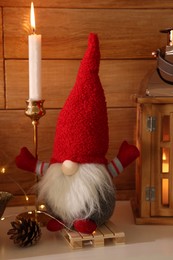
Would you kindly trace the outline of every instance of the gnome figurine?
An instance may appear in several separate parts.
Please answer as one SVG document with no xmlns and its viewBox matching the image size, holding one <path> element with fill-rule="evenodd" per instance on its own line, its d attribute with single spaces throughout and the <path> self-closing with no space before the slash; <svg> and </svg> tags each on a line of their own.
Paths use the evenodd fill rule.
<svg viewBox="0 0 173 260">
<path fill-rule="evenodd" d="M 108 149 L 109 136 L 108 135 L 108 123 L 106 103 L 103 89 L 98 75 L 99 71 L 100 55 L 98 36 L 92 33 L 89 35 L 88 46 L 80 65 L 75 84 L 60 113 L 57 122 L 53 149 L 52 156 L 49 163 L 40 162 L 30 153 L 26 147 L 22 148 L 20 153 L 16 158 L 16 165 L 20 168 L 35 172 L 40 175 L 43 175 L 38 184 L 38 198 L 45 201 L 47 210 L 55 219 L 50 220 L 47 226 L 48 230 L 55 231 L 59 230 L 63 227 L 62 223 L 70 228 L 74 228 L 76 231 L 84 233 L 91 233 L 110 218 L 114 210 L 115 204 L 115 188 L 111 177 L 118 175 L 129 164 L 139 156 L 139 151 L 135 146 L 131 145 L 124 141 L 121 146 L 117 157 L 109 163 L 105 157 Z"/>
</svg>

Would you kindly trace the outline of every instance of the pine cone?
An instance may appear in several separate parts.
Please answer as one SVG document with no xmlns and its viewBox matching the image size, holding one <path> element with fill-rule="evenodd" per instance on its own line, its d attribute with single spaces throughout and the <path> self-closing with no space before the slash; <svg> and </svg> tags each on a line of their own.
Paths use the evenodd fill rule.
<svg viewBox="0 0 173 260">
<path fill-rule="evenodd" d="M 13 240 L 15 244 L 19 245 L 21 247 L 25 247 L 30 246 L 36 244 L 38 240 L 39 240 L 41 235 L 41 231 L 38 223 L 34 220 L 29 219 L 25 219 L 21 218 L 13 222 L 11 222 L 11 224 L 13 228 L 8 231 L 7 234 L 10 235 L 10 239 L 12 239 Z"/>
</svg>

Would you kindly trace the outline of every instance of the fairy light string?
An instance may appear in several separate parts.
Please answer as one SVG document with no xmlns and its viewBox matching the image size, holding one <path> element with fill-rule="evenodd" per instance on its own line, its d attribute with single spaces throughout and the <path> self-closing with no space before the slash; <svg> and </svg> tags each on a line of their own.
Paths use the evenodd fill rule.
<svg viewBox="0 0 173 260">
<path fill-rule="evenodd" d="M 19 183 L 15 181 L 15 179 L 10 176 L 6 175 L 6 177 L 10 180 L 15 183 L 22 192 L 24 194 L 26 202 L 27 201 L 29 201 L 29 198 L 26 193 L 22 187 Z M 6 169 L 7 168 L 3 167 L 1 169 L 1 174 L 6 174 Z"/>
<path fill-rule="evenodd" d="M 76 230 L 73 230 L 67 226 L 62 222 L 58 219 L 57 219 L 53 216 L 42 209 L 45 209 L 45 205 L 41 204 L 43 205 L 41 205 L 38 207 L 42 210 L 35 210 L 36 215 L 37 214 L 41 214 L 40 213 L 44 214 L 49 217 L 55 220 L 61 224 L 63 226 L 70 231 L 74 231 L 73 232 Z M 29 197 L 28 197 L 26 192 L 25 191 L 18 182 L 17 182 L 10 176 L 6 175 L 6 177 L 12 181 L 17 185 L 24 195 L 25 196 L 25 200 L 28 202 L 29 201 Z M 17 217 L 19 215 L 17 214 L 9 214 L 11 215 L 2 216 L 0 219 L 2 221 L 3 221 L 9 218 L 13 217 Z M 6 168 L 4 167 L 2 167 L 0 171 L 1 174 L 6 174 Z M 33 211 L 30 210 L 26 213 L 28 213 L 28 215 L 33 214 Z"/>
<path fill-rule="evenodd" d="M 78 232 L 74 230 L 65 225 L 65 224 L 58 219 L 55 218 L 55 217 L 44 211 L 38 210 L 36 210 L 35 213 L 38 214 L 42 213 L 49 217 L 50 217 L 58 222 L 68 230 L 74 232 Z M 1 217 L 1 218 L 0 220 L 3 221 L 7 219 L 8 218 L 15 217 L 19 215 L 17 214 L 12 214 L 10 215 L 9 215 Z M 33 211 L 28 211 L 27 213 L 29 214 L 27 215 L 32 214 L 33 214 Z"/>
</svg>

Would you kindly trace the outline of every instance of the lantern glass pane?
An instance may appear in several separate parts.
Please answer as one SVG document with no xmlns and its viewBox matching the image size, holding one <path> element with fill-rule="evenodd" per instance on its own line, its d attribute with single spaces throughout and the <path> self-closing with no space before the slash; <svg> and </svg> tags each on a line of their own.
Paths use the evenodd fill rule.
<svg viewBox="0 0 173 260">
<path fill-rule="evenodd" d="M 167 178 L 163 178 L 162 181 L 162 204 L 163 206 L 167 206 L 168 208 L 169 204 L 169 180 Z"/>
<path fill-rule="evenodd" d="M 169 168 L 170 162 L 169 164 L 170 160 L 170 153 L 169 148 L 163 148 L 161 149 L 162 153 L 161 151 L 162 165 L 162 173 L 169 173 Z"/>
<path fill-rule="evenodd" d="M 162 120 L 161 125 L 162 133 L 161 140 L 164 142 L 169 142 L 170 140 L 170 116 L 168 115 L 164 115 L 163 117 L 162 115 Z"/>
</svg>

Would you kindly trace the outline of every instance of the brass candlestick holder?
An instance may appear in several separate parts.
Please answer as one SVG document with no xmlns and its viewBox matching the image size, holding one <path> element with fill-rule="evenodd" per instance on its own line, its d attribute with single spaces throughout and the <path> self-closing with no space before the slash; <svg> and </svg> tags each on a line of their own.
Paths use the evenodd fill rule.
<svg viewBox="0 0 173 260">
<path fill-rule="evenodd" d="M 37 100 L 39 101 L 31 100 L 26 100 L 27 108 L 26 106 L 25 115 L 27 116 L 31 119 L 33 127 L 34 132 L 33 133 L 33 137 L 35 153 L 35 157 L 38 158 L 38 129 L 39 119 L 45 115 L 46 113 L 46 111 L 43 106 L 44 100 Z"/>
<path fill-rule="evenodd" d="M 46 113 L 46 111 L 43 106 L 44 100 L 26 100 L 27 108 L 26 106 L 25 115 L 28 116 L 30 118 L 33 126 L 33 139 L 34 145 L 35 157 L 38 158 L 38 126 L 40 118 L 44 116 Z M 39 221 L 42 225 L 46 220 L 46 216 L 40 212 L 40 209 L 37 203 L 37 193 L 36 196 L 36 200 L 35 207 L 36 205 L 36 210 L 22 213 L 18 215 L 18 219 L 19 218 L 23 217 L 27 219 L 28 218 L 35 219 Z M 39 178 L 36 174 L 36 183 L 38 183 L 39 179 Z"/>
<path fill-rule="evenodd" d="M 46 111 L 43 106 L 44 100 L 26 100 L 27 108 L 26 106 L 25 115 L 28 116 L 30 118 L 33 126 L 33 138 L 35 154 L 35 158 L 38 159 L 38 126 L 40 118 L 44 116 L 46 113 Z M 38 177 L 36 174 L 36 182 L 38 183 L 39 178 Z M 38 211 L 38 206 L 36 202 L 36 208 Z"/>
</svg>

